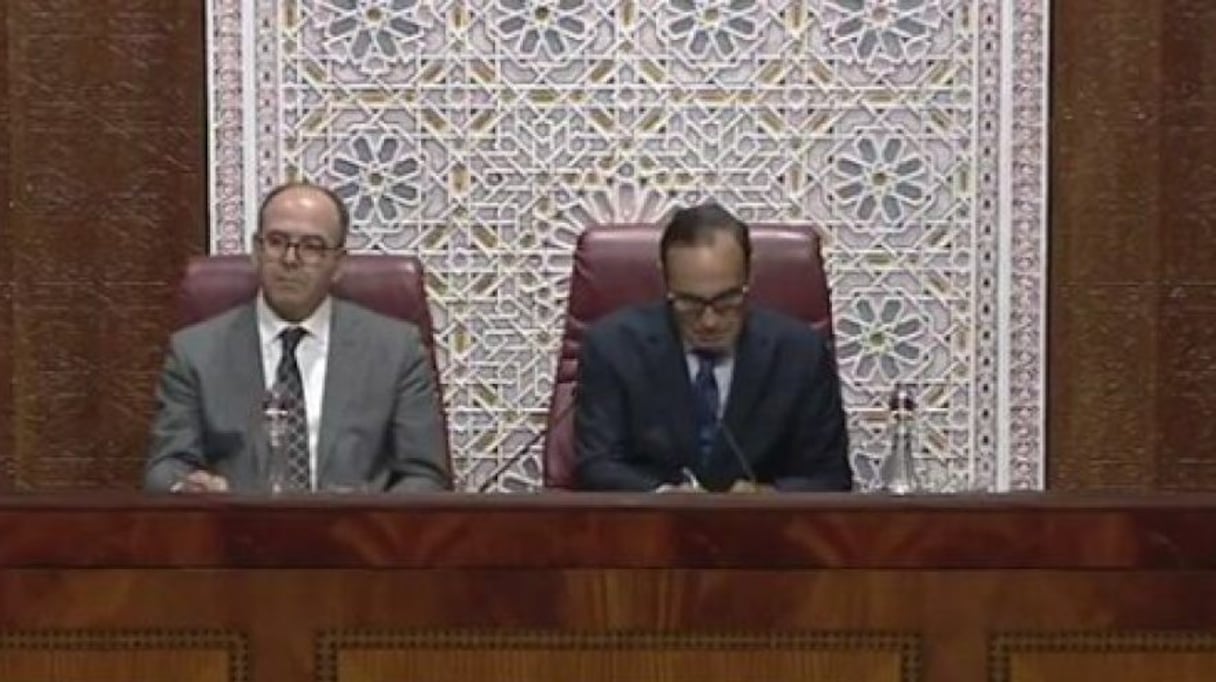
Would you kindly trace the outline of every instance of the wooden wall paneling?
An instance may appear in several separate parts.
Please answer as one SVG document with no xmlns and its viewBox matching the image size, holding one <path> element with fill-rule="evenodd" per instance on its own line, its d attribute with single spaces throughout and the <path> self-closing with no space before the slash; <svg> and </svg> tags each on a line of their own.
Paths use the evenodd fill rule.
<svg viewBox="0 0 1216 682">
<path fill-rule="evenodd" d="M 1161 75 L 1157 67 L 1162 27 L 1158 4 L 1130 0 L 1053 3 L 1052 67 L 1050 271 L 1048 485 L 1054 488 L 1151 488 L 1156 440 L 1156 407 L 1158 231 L 1161 214 L 1159 177 L 1164 162 L 1153 132 L 1159 118 Z"/>
<path fill-rule="evenodd" d="M 1167 387 L 1157 404 L 1161 433 L 1156 454 L 1162 489 L 1211 489 L 1216 486 L 1216 46 L 1211 38 L 1216 32 L 1216 5 L 1202 0 L 1174 0 L 1163 4 L 1164 23 L 1169 27 L 1162 44 L 1163 89 L 1160 132 L 1162 152 L 1169 160 L 1168 171 L 1159 179 L 1166 217 L 1161 224 L 1162 274 L 1159 295 L 1161 349 L 1160 386 Z"/>
<path fill-rule="evenodd" d="M 1163 432 L 1157 454 L 1162 472 L 1160 487 L 1173 490 L 1195 490 L 1210 489 L 1216 481 L 1216 364 L 1216 285 L 1175 283 L 1164 288 L 1161 295 L 1162 330 L 1178 330 L 1174 333 L 1162 332 L 1162 384 L 1171 387 L 1158 403 L 1159 417 Z"/>
<path fill-rule="evenodd" d="M 10 210 L 11 157 L 10 134 L 10 101 L 11 97 L 8 58 L 9 47 L 8 30 L 8 3 L 0 2 L 0 491 L 6 490 L 13 478 L 13 392 L 12 368 L 13 348 L 12 311 L 12 220 Z"/>
<path fill-rule="evenodd" d="M 1048 486 L 1059 489 L 1216 489 L 1216 359 L 1211 332 L 1216 315 L 1216 121 L 1216 45 L 1209 39 L 1216 29 L 1216 5 L 1202 0 L 1084 0 L 1053 3 L 1049 337 Z"/>
<path fill-rule="evenodd" d="M 1162 157 L 1169 161 L 1159 179 L 1164 218 L 1160 235 L 1162 256 L 1161 268 L 1164 282 L 1173 285 L 1216 285 L 1216 160 L 1216 58 L 1216 47 L 1211 38 L 1216 28 L 1216 5 L 1204 0 L 1167 0 L 1158 4 L 1164 30 L 1159 38 L 1160 58 L 1156 65 L 1163 73 L 1158 134 Z"/>
<path fill-rule="evenodd" d="M 0 468 L 10 472 L 18 488 L 136 487 L 144 454 L 155 380 L 174 315 L 173 293 L 187 257 L 205 249 L 206 222 L 204 4 L 74 0 L 49 4 L 35 0 L 5 2 L 8 57 L 7 179 L 11 202 L 0 217 L 12 263 L 8 338 L 10 393 L 0 397 L 11 417 L 11 446 L 0 451 Z"/>
</svg>

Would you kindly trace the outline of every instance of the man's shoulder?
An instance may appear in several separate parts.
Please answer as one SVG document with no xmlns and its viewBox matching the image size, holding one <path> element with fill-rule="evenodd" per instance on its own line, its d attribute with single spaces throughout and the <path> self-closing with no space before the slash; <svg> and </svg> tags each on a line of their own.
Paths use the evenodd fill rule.
<svg viewBox="0 0 1216 682">
<path fill-rule="evenodd" d="M 807 322 L 771 308 L 760 306 L 754 306 L 749 309 L 749 324 L 755 326 L 769 336 L 781 342 L 821 346 L 826 344 L 827 340 L 824 335 Z"/>
<path fill-rule="evenodd" d="M 377 336 L 391 337 L 404 335 L 409 337 L 420 338 L 421 333 L 418 326 L 414 323 L 381 313 L 354 301 L 335 297 L 333 300 L 335 324 L 357 325 L 363 330 Z"/>
<path fill-rule="evenodd" d="M 254 320 L 253 303 L 243 303 L 223 312 L 175 331 L 172 336 L 173 344 L 180 347 L 194 348 L 208 345 L 220 340 L 235 326 L 242 322 L 247 321 L 252 324 Z"/>
<path fill-rule="evenodd" d="M 665 303 L 660 300 L 626 306 L 612 312 L 593 322 L 587 332 L 589 337 L 598 338 L 619 338 L 623 336 L 636 336 L 652 333 L 666 324 Z"/>
</svg>

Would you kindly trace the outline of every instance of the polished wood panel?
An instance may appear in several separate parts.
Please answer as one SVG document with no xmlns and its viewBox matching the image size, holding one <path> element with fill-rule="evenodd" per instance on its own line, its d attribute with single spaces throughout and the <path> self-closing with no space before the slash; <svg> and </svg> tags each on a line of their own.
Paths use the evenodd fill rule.
<svg viewBox="0 0 1216 682">
<path fill-rule="evenodd" d="M 785 494 L 777 496 L 677 496 L 552 493 L 540 495 L 431 494 L 410 497 L 304 496 L 266 500 L 254 497 L 97 494 L 81 497 L 35 495 L 0 497 L 0 566 L 114 567 L 155 565 L 196 568 L 355 567 L 398 568 L 731 568 L 776 570 L 786 568 L 919 568 L 1157 569 L 1216 568 L 1216 499 L 1209 496 L 1073 497 L 1028 493 L 993 496 L 939 496 L 905 499 L 847 494 Z"/>
<path fill-rule="evenodd" d="M 109 0 L 9 0 L 0 4 L 0 205 L 0 377 L 0 483 L 23 489 L 136 487 L 145 449 L 155 381 L 173 319 L 173 295 L 187 257 L 206 248 L 206 219 L 204 3 Z"/>
<path fill-rule="evenodd" d="M 1075 646 L 1078 633 L 1120 643 L 1149 632 L 1184 641 L 1216 630 L 1216 496 L 1066 497 L 1047 495 L 901 499 L 855 495 L 730 497 L 556 494 L 529 496 L 426 495 L 408 500 L 334 497 L 263 500 L 229 498 L 16 496 L 0 499 L 0 633 L 70 631 L 100 636 L 120 630 L 172 633 L 206 630 L 230 633 L 248 642 L 251 681 L 457 679 L 465 672 L 487 682 L 555 682 L 580 675 L 593 660 L 592 680 L 776 679 L 973 681 L 991 679 L 1084 679 L 1103 659 Z M 1196 660 L 1169 646 L 1148 653 L 1169 657 L 1162 667 L 1186 675 Z M 1140 682 L 1134 667 L 1103 674 L 1103 682 Z"/>
<path fill-rule="evenodd" d="M 38 631 L 11 633 L 0 632 L 0 680 L 37 680 L 43 682 L 130 682 L 161 679 L 188 680 L 195 682 L 245 682 L 249 679 L 247 653 L 244 640 L 238 636 L 215 632 L 151 632 L 94 630 L 90 631 Z"/>
<path fill-rule="evenodd" d="M 1052 3 L 1052 70 L 1048 442 L 1049 487 L 1059 489 L 1123 489 L 1216 490 L 1216 302 L 1216 82 L 1216 70 L 1204 66 L 1216 62 L 1216 4 L 1205 0 L 1074 0 Z"/>
<path fill-rule="evenodd" d="M 770 682 L 802 682 L 806 680 L 848 680 L 856 682 L 912 682 L 919 679 L 917 640 L 879 634 L 741 635 L 737 634 L 647 633 L 586 634 L 540 633 L 506 635 L 482 632 L 441 631 L 332 633 L 324 638 L 318 662 L 318 680 L 324 682 L 465 682 L 472 679 L 484 682 L 611 682 L 627 680 L 726 682 L 748 679 Z"/>
<path fill-rule="evenodd" d="M 1000 636 L 995 639 L 992 682 L 1072 682 L 1076 680 L 1118 680 L 1122 682 L 1208 682 L 1216 669 L 1216 634 L 1156 632 L 1152 633 L 1090 634 L 1076 633 L 1022 636 Z"/>
</svg>

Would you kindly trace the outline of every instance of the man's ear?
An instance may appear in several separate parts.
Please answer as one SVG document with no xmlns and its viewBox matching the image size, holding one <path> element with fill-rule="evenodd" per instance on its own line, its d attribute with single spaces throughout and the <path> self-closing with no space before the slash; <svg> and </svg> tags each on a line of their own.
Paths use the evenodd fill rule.
<svg viewBox="0 0 1216 682">
<path fill-rule="evenodd" d="M 346 261 L 347 252 L 345 248 L 343 248 L 334 255 L 337 260 L 331 282 L 336 284 L 341 278 L 344 273 Z"/>
</svg>

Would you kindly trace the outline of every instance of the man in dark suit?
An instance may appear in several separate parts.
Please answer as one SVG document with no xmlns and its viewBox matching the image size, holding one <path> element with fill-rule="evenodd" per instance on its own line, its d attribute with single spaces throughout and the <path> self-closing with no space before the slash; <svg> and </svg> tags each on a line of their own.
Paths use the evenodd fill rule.
<svg viewBox="0 0 1216 682">
<path fill-rule="evenodd" d="M 709 204 L 676 211 L 661 237 L 660 262 L 667 289 L 666 300 L 621 310 L 596 323 L 588 332 L 581 352 L 575 423 L 578 483 L 582 489 L 647 491 L 698 490 L 745 492 L 771 488 L 806 491 L 850 491 L 853 477 L 847 454 L 847 433 L 834 361 L 824 339 L 806 323 L 747 304 L 751 247 L 747 226 L 717 205 Z"/>
<path fill-rule="evenodd" d="M 160 383 L 144 484 L 148 490 L 185 492 L 276 491 L 410 492 L 448 489 L 450 482 L 435 381 L 416 327 L 330 296 L 330 288 L 340 275 L 350 216 L 341 199 L 326 188 L 294 182 L 271 191 L 260 208 L 253 256 L 261 286 L 256 300 L 174 334 Z M 270 435 L 278 445 L 271 450 Z"/>
</svg>

